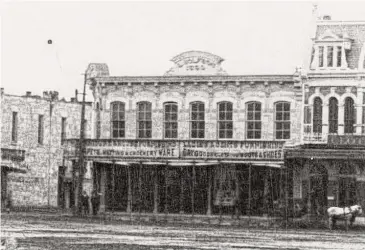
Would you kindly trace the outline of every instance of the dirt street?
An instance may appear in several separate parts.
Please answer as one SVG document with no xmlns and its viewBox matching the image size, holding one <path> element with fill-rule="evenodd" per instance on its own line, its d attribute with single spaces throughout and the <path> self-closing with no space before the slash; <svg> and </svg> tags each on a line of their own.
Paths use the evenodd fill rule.
<svg viewBox="0 0 365 250">
<path fill-rule="evenodd" d="M 342 230 L 331 231 L 327 230 L 260 230 L 256 229 L 219 227 L 175 226 L 168 225 L 162 226 L 123 224 L 119 222 L 107 222 L 100 220 L 70 220 L 66 221 L 49 218 L 37 219 L 33 217 L 15 216 L 7 217 L 3 216 L 1 224 L 1 236 L 16 242 L 16 249 L 89 249 L 192 249 L 365 249 L 365 232 L 360 230 L 354 230 L 346 232 Z"/>
</svg>

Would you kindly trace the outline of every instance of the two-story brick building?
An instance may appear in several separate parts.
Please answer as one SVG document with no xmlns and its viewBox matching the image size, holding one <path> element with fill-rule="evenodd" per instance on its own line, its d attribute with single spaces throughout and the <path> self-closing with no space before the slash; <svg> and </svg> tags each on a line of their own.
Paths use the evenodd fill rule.
<svg viewBox="0 0 365 250">
<path fill-rule="evenodd" d="M 222 68 L 223 59 L 213 54 L 197 51 L 189 51 L 172 58 L 174 66 L 162 76 L 110 76 L 106 64 L 90 64 L 88 69 L 94 95 L 95 139 L 86 140 L 86 160 L 93 161 L 94 185 L 102 194 L 101 203 L 101 211 L 109 210 L 135 212 L 208 214 L 229 213 L 235 210 L 238 214 L 267 214 L 283 197 L 284 169 L 284 145 L 296 145 L 300 143 L 302 90 L 300 81 L 293 75 L 229 75 Z M 72 149 L 73 141 L 69 141 L 70 146 L 67 158 L 76 162 L 78 157 Z"/>
<path fill-rule="evenodd" d="M 2 88 L 1 93 L 1 185 L 2 208 L 10 204 L 15 207 L 70 207 L 73 203 L 74 184 L 72 182 L 72 166 L 63 157 L 63 143 L 68 138 L 78 138 L 80 134 L 80 120 L 81 104 L 74 99 L 69 102 L 59 98 L 57 92 L 44 92 L 42 96 L 32 95 L 30 91 L 23 96 L 17 96 L 4 93 Z M 92 115 L 90 102 L 86 109 L 86 114 L 87 125 L 86 136 L 90 137 Z M 90 175 L 88 173 L 84 186 L 90 186 Z"/>
</svg>

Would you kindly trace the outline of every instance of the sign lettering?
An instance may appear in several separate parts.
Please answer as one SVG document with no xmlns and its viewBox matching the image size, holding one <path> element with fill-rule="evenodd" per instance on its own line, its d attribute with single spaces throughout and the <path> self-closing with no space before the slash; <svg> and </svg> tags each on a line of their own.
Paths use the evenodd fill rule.
<svg viewBox="0 0 365 250">
<path fill-rule="evenodd" d="M 90 158 L 107 157 L 118 159 L 125 158 L 141 158 L 176 159 L 215 159 L 248 160 L 283 160 L 283 150 L 284 142 L 276 141 L 212 141 L 188 140 L 174 141 L 152 140 L 87 140 L 85 147 L 85 156 Z M 65 147 L 64 154 L 67 157 L 77 157 L 78 150 L 75 143 L 73 147 L 69 145 Z"/>
</svg>

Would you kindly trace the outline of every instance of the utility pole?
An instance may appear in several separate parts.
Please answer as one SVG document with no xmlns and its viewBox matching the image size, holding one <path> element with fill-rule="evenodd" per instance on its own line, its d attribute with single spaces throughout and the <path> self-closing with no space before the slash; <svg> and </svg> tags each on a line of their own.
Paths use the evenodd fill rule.
<svg viewBox="0 0 365 250">
<path fill-rule="evenodd" d="M 83 95 L 81 107 L 81 118 L 80 131 L 79 148 L 79 152 L 78 173 L 78 179 L 77 186 L 78 184 L 77 203 L 77 208 L 76 213 L 81 215 L 82 211 L 82 200 L 81 200 L 83 188 L 83 182 L 85 170 L 85 143 L 84 139 L 85 123 L 85 100 L 86 90 L 87 76 L 87 72 L 85 72 L 84 75 L 84 82 L 83 91 L 82 95 Z"/>
</svg>

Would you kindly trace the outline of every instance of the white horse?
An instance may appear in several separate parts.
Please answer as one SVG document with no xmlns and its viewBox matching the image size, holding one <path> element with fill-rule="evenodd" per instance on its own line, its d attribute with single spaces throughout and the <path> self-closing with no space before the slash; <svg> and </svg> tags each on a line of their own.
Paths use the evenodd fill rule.
<svg viewBox="0 0 365 250">
<path fill-rule="evenodd" d="M 340 208 L 342 207 L 331 207 L 327 209 L 327 212 L 329 220 L 329 228 L 332 230 L 335 225 L 337 220 L 345 220 L 346 230 L 348 230 L 348 222 L 350 222 L 350 227 L 354 223 L 356 216 L 362 214 L 362 209 L 360 205 L 355 205 L 353 206 Z"/>
</svg>

